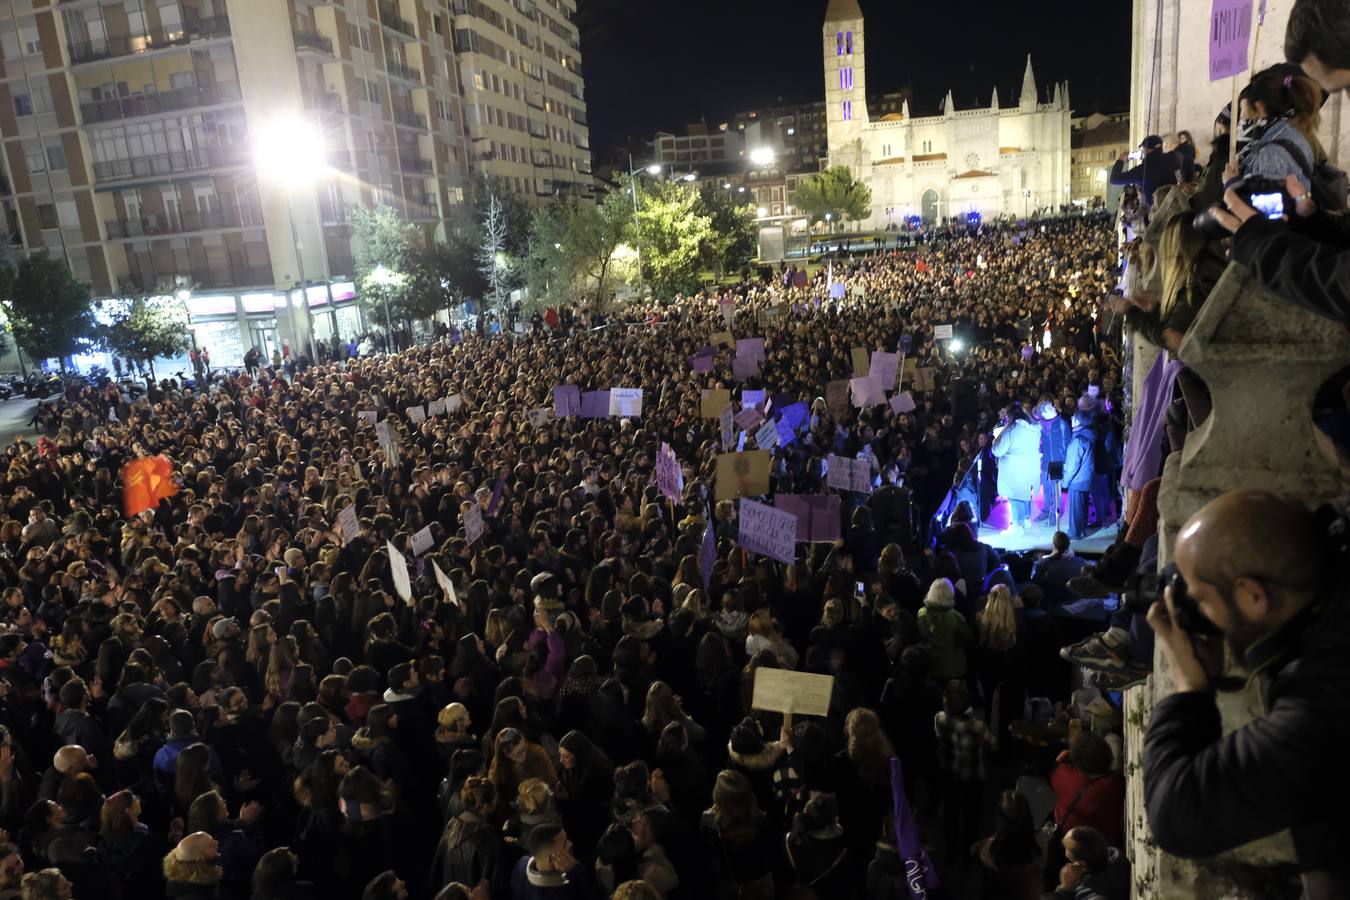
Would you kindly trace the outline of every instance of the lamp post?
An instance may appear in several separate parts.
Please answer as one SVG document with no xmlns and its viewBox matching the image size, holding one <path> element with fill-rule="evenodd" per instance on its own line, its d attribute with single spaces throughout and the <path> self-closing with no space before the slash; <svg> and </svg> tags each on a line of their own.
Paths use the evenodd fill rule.
<svg viewBox="0 0 1350 900">
<path fill-rule="evenodd" d="M 636 193 L 637 183 L 636 173 L 634 169 L 631 152 L 628 157 L 630 172 L 630 191 L 632 199 L 634 228 L 634 246 L 637 258 L 638 278 L 640 283 L 642 278 L 641 243 L 640 227 L 638 217 L 638 201 Z"/>
<path fill-rule="evenodd" d="M 255 131 L 251 138 L 257 168 L 263 177 L 285 192 L 286 210 L 296 257 L 302 306 L 305 318 L 307 343 L 311 360 L 318 361 L 314 339 L 313 320 L 308 301 L 307 281 L 304 268 L 303 247 L 296 225 L 290 191 L 295 188 L 312 188 L 328 169 L 323 142 L 316 126 L 302 117 L 292 116 L 271 120 Z M 293 333 L 297 331 L 294 306 L 288 290 L 287 306 Z"/>
</svg>

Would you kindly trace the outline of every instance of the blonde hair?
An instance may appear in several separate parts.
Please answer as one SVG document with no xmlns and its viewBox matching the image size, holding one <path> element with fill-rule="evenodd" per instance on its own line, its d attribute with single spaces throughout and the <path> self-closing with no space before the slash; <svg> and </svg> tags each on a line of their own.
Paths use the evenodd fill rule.
<svg viewBox="0 0 1350 900">
<path fill-rule="evenodd" d="M 538 778 L 528 778 L 520 783 L 517 790 L 517 809 L 522 814 L 535 814 L 545 810 L 552 796 L 552 792 L 546 782 Z"/>
<path fill-rule="evenodd" d="M 1011 650 L 1016 644 L 1016 622 L 1011 591 L 1006 585 L 999 584 L 994 586 L 989 592 L 985 606 L 977 616 L 977 625 L 981 643 L 990 650 L 997 651 Z"/>
<path fill-rule="evenodd" d="M 826 627 L 833 627 L 839 625 L 844 620 L 844 613 L 842 605 L 838 599 L 833 598 L 825 602 L 822 612 L 820 624 Z"/>
<path fill-rule="evenodd" d="M 1188 291 L 1193 290 L 1198 263 L 1207 245 L 1206 238 L 1193 228 L 1191 215 L 1187 214 L 1174 216 L 1165 226 L 1160 237 L 1157 255 L 1157 261 L 1162 277 L 1162 296 L 1159 313 L 1164 322 L 1171 315 L 1183 290 Z"/>
</svg>

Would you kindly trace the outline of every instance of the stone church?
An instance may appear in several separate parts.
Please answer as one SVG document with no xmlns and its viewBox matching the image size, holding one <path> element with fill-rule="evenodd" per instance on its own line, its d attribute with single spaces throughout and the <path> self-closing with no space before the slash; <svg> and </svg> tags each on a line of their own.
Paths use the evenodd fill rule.
<svg viewBox="0 0 1350 900">
<path fill-rule="evenodd" d="M 861 227 L 881 229 L 915 215 L 927 222 L 976 213 L 985 218 L 1003 215 L 1025 215 L 1040 208 L 1069 203 L 1071 182 L 1070 111 L 1068 83 L 1056 84 L 1050 102 L 1041 102 L 1029 55 L 1017 106 L 1001 108 L 996 90 L 988 107 L 957 111 L 949 90 L 940 116 L 911 117 L 907 101 L 901 111 L 870 120 L 866 105 L 866 47 L 863 16 L 857 0 L 829 0 L 823 30 L 823 47 L 829 166 L 846 166 L 872 190 L 872 216 Z"/>
</svg>

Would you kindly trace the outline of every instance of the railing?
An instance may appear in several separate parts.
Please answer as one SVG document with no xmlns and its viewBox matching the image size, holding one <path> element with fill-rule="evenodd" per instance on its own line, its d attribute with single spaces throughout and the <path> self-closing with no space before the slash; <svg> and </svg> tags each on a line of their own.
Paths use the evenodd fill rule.
<svg viewBox="0 0 1350 900">
<path fill-rule="evenodd" d="M 71 42 L 68 46 L 69 57 L 72 65 L 125 56 L 146 53 L 171 47 L 184 45 L 196 41 L 228 36 L 231 32 L 228 16 L 223 15 L 195 20 L 185 23 L 182 29 L 171 31 L 159 29 L 134 35 L 113 36 L 91 40 Z"/>
<path fill-rule="evenodd" d="M 426 116 L 409 109 L 402 109 L 398 107 L 393 107 L 393 117 L 395 122 L 400 125 L 426 130 L 428 125 Z"/>
<path fill-rule="evenodd" d="M 243 165 L 248 159 L 247 148 L 242 145 L 231 145 L 220 147 L 201 148 L 133 159 L 98 162 L 94 164 L 95 181 L 106 182 L 158 176 L 221 167 Z"/>
<path fill-rule="evenodd" d="M 407 154 L 399 154 L 399 159 L 400 167 L 405 171 L 409 171 L 426 173 L 430 173 L 434 171 L 434 166 L 432 161 L 418 156 Z"/>
<path fill-rule="evenodd" d="M 390 75 L 420 84 L 422 83 L 422 76 L 419 71 L 395 60 L 386 58 L 385 65 L 386 70 Z"/>
<path fill-rule="evenodd" d="M 321 198 L 319 202 L 320 213 L 322 221 L 326 223 L 342 223 L 348 221 L 349 217 L 347 203 L 334 203 L 326 198 Z"/>
<path fill-rule="evenodd" d="M 154 215 L 131 219 L 108 220 L 105 224 L 109 239 L 121 239 L 185 233 L 216 229 L 243 227 L 242 221 L 236 213 L 223 210 L 212 210 L 204 212 L 186 213 L 171 217 Z M 253 221 L 261 222 L 261 211 L 255 210 L 252 217 Z"/>
<path fill-rule="evenodd" d="M 410 202 L 406 204 L 408 216 L 414 219 L 440 219 L 440 213 L 438 209 L 433 205 Z"/>
<path fill-rule="evenodd" d="M 316 32 L 304 31 L 296 31 L 293 36 L 296 50 L 313 50 L 329 55 L 334 55 L 332 40 Z"/>
<path fill-rule="evenodd" d="M 399 16 L 393 5 L 379 3 L 379 20 L 387 27 L 411 37 L 416 37 L 415 25 Z"/>
<path fill-rule="evenodd" d="M 238 102 L 242 99 L 238 83 L 227 82 L 208 85 L 187 87 L 151 94 L 144 94 L 82 103 L 80 107 L 82 119 L 86 125 L 227 103 Z"/>
</svg>

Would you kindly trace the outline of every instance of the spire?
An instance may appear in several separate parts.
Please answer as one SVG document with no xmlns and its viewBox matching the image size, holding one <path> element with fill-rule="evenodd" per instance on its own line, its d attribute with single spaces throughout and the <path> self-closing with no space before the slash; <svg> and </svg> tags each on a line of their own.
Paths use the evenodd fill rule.
<svg viewBox="0 0 1350 900">
<path fill-rule="evenodd" d="M 825 17 L 825 23 L 838 22 L 863 19 L 862 13 L 857 0 L 829 0 Z"/>
<path fill-rule="evenodd" d="M 949 89 L 944 101 L 943 114 L 948 116 L 954 113 L 955 109 L 953 97 L 951 90 Z"/>
<path fill-rule="evenodd" d="M 991 110 L 998 110 L 1000 107 L 997 87 L 995 87 L 992 94 Z"/>
<path fill-rule="evenodd" d="M 1062 86 L 1060 83 L 1056 83 L 1054 89 L 1052 103 L 1055 108 L 1059 108 L 1061 103 L 1062 91 Z"/>
<path fill-rule="evenodd" d="M 1031 55 L 1028 53 L 1027 60 L 1019 101 L 1019 106 L 1037 106 L 1038 98 L 1036 84 L 1032 64 Z"/>
<path fill-rule="evenodd" d="M 902 100 L 902 108 L 901 113 L 904 119 L 910 119 L 910 111 L 907 97 Z"/>
<path fill-rule="evenodd" d="M 1063 84 L 1062 101 L 1065 109 L 1072 109 L 1070 101 L 1069 86 L 1069 82 L 1066 80 Z"/>
</svg>

